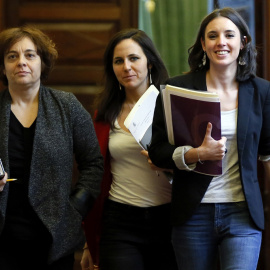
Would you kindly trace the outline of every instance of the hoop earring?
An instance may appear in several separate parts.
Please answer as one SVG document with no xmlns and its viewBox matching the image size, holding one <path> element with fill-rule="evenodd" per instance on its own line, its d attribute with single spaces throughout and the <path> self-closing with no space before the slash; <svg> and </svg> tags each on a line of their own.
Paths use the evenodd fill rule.
<svg viewBox="0 0 270 270">
<path fill-rule="evenodd" d="M 154 84 L 152 82 L 151 69 L 149 69 L 149 81 L 150 85 Z"/>
<path fill-rule="evenodd" d="M 120 83 L 119 82 L 119 86 L 120 92 L 122 89 L 122 87 Z"/>
<path fill-rule="evenodd" d="M 202 61 L 202 65 L 205 66 L 206 64 L 206 53 L 205 50 L 203 56 Z"/>
</svg>

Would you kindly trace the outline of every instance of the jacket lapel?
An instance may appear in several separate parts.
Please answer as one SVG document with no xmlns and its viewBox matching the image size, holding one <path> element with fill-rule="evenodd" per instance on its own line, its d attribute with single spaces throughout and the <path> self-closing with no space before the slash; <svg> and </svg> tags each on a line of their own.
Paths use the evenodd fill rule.
<svg viewBox="0 0 270 270">
<path fill-rule="evenodd" d="M 251 109 L 250 108 L 252 103 L 254 92 L 254 88 L 251 82 L 246 82 L 244 83 L 240 83 L 239 89 L 238 100 L 238 110 L 237 131 L 237 137 L 238 151 L 240 158 L 242 155 L 243 150 L 245 144 L 248 127 Z"/>
</svg>

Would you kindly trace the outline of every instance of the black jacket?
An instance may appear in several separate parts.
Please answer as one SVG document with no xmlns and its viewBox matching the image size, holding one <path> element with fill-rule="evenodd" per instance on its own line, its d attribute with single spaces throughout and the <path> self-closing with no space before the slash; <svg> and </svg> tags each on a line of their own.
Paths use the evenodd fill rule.
<svg viewBox="0 0 270 270">
<path fill-rule="evenodd" d="M 239 84 L 238 116 L 237 125 L 237 140 L 239 167 L 243 190 L 251 217 L 259 229 L 264 229 L 264 214 L 261 194 L 257 176 L 257 162 L 258 154 L 263 155 L 270 155 L 270 83 L 260 78 L 253 78 Z M 160 167 L 174 169 L 174 177 L 172 193 L 172 224 L 177 225 L 182 224 L 191 217 L 196 208 L 200 203 L 213 177 L 192 172 L 185 171 L 177 169 L 172 158 L 173 153 L 176 147 L 168 143 L 161 99 L 159 95 L 156 105 L 153 122 L 152 141 L 149 150 L 149 155 L 154 164 Z M 206 85 L 206 72 L 197 72 L 171 78 L 167 82 L 167 84 L 197 90 L 207 90 Z"/>
</svg>

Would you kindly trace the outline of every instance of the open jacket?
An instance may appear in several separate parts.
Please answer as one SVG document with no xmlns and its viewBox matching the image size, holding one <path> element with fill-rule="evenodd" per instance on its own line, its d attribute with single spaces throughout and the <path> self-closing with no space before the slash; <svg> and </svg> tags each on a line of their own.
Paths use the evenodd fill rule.
<svg viewBox="0 0 270 270">
<path fill-rule="evenodd" d="M 52 245 L 49 254 L 48 262 L 52 262 L 75 251 L 80 246 L 84 243 L 84 236 L 81 224 L 83 218 L 89 209 L 93 204 L 100 191 L 100 184 L 103 172 L 103 159 L 101 154 L 92 121 L 90 115 L 77 100 L 73 94 L 48 88 L 41 85 L 39 93 L 39 104 L 35 130 L 28 193 L 30 204 L 52 236 Z M 3 162 L 5 170 L 9 173 L 8 141 L 9 135 L 9 125 L 11 105 L 11 97 L 8 90 L 4 90 L 0 94 L 0 157 Z M 0 194 L 0 232 L 2 231 L 5 220 L 5 213 L 6 209 L 10 183 L 6 183 L 4 190 Z M 72 189 L 73 154 L 75 154 L 75 158 L 78 165 L 79 173 L 79 178 L 74 187 Z"/>
<path fill-rule="evenodd" d="M 260 78 L 253 78 L 239 83 L 238 106 L 237 133 L 237 143 L 239 166 L 240 174 L 243 190 L 250 214 L 254 222 L 260 230 L 264 228 L 264 214 L 261 194 L 257 174 L 257 162 L 258 154 L 263 155 L 270 155 L 270 83 Z M 176 146 L 169 145 L 165 125 L 162 104 L 160 95 L 157 100 L 153 123 L 153 128 L 152 141 L 149 149 L 149 155 L 154 164 L 160 167 L 174 169 L 174 178 L 172 190 L 172 224 L 177 225 L 182 224 L 189 219 L 200 203 L 212 179 L 211 176 L 196 173 L 177 169 L 172 158 Z M 206 83 L 206 72 L 195 72 L 184 75 L 171 78 L 166 83 L 171 85 L 196 90 L 207 90 Z"/>
</svg>

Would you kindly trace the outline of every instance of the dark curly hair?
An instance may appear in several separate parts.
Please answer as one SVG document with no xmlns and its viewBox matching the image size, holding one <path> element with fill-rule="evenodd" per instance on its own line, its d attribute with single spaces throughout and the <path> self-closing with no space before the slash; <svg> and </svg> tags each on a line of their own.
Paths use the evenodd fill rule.
<svg viewBox="0 0 270 270">
<path fill-rule="evenodd" d="M 204 53 L 201 43 L 201 39 L 205 41 L 205 30 L 208 24 L 214 19 L 218 17 L 224 17 L 230 20 L 236 25 L 240 32 L 242 42 L 244 47 L 239 53 L 238 60 L 241 56 L 241 60 L 245 62 L 245 65 L 238 65 L 236 79 L 239 81 L 243 81 L 251 77 L 256 76 L 256 61 L 257 51 L 252 43 L 252 39 L 247 25 L 244 20 L 238 12 L 232 8 L 227 7 L 215 10 L 204 18 L 199 29 L 196 40 L 193 46 L 190 47 L 188 51 L 189 52 L 189 56 L 188 60 L 190 68 L 190 72 L 194 72 L 200 70 L 209 70 L 209 60 L 206 56 L 206 64 L 202 66 L 202 60 Z"/>
<path fill-rule="evenodd" d="M 49 74 L 53 68 L 56 60 L 58 57 L 58 53 L 52 40 L 44 33 L 37 28 L 30 25 L 26 25 L 21 27 L 15 28 L 10 28 L 5 30 L 0 33 L 0 78 L 4 85 L 8 85 L 8 81 L 6 76 L 3 72 L 5 68 L 4 63 L 4 58 L 7 51 L 17 42 L 26 37 L 30 39 L 35 45 L 37 49 L 37 53 L 41 59 L 41 65 L 42 69 L 41 74 L 41 81 L 45 81 L 48 77 Z"/>
</svg>

